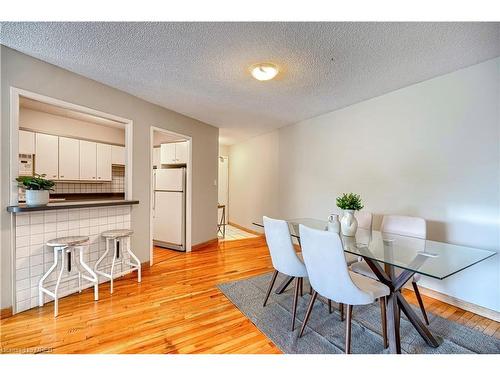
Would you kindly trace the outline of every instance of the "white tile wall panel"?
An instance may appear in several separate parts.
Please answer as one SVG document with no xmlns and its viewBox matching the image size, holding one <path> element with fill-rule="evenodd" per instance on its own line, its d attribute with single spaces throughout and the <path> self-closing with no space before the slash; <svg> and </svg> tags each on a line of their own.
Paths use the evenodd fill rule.
<svg viewBox="0 0 500 375">
<path fill-rule="evenodd" d="M 16 246 L 15 250 L 16 268 L 15 287 L 16 305 L 16 313 L 38 306 L 38 283 L 43 274 L 48 270 L 53 263 L 54 258 L 53 249 L 45 245 L 48 240 L 58 237 L 70 235 L 84 235 L 89 236 L 89 245 L 84 254 L 84 259 L 92 268 L 97 260 L 105 252 L 105 241 L 100 235 L 104 230 L 123 228 L 130 228 L 130 206 L 110 207 L 105 208 L 85 209 L 64 209 L 52 211 L 16 214 Z M 61 283 L 60 290 L 61 297 L 78 291 L 78 283 L 76 279 Z M 53 289 L 59 269 L 56 269 L 46 280 L 45 284 L 49 289 Z M 105 272 L 109 272 L 112 258 L 112 251 L 103 262 L 102 267 Z M 115 266 L 116 273 L 129 270 L 130 266 L 124 264 Z M 71 274 L 64 270 L 63 277 L 76 275 L 77 268 L 74 262 Z M 131 261 L 128 253 L 121 251 L 123 261 Z M 93 286 L 88 282 L 82 279 L 82 289 Z M 99 282 L 105 282 L 105 278 L 101 278 Z M 44 300 L 49 301 L 50 297 L 46 296 Z"/>
<path fill-rule="evenodd" d="M 112 166 L 112 182 L 94 183 L 66 182 L 56 182 L 54 189 L 54 193 L 124 193 L 125 180 L 124 167 Z"/>
</svg>

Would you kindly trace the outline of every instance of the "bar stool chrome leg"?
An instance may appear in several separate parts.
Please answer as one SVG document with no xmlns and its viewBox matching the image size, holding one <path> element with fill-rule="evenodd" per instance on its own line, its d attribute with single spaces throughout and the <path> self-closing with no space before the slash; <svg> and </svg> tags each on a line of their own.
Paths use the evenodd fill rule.
<svg viewBox="0 0 500 375">
<path fill-rule="evenodd" d="M 79 246 L 79 262 L 82 267 L 89 273 L 91 277 L 88 276 L 84 274 L 82 277 L 87 280 L 94 284 L 94 300 L 98 300 L 98 278 L 96 274 L 91 268 L 84 260 L 83 256 L 83 252 L 84 246 Z"/>
<path fill-rule="evenodd" d="M 130 238 L 129 236 L 127 239 L 127 246 L 126 246 L 128 254 L 133 258 L 136 263 L 135 264 L 131 262 L 127 262 L 127 264 L 131 266 L 138 271 L 138 281 L 140 284 L 141 280 L 141 264 L 139 260 L 135 254 L 131 251 Z"/>
<path fill-rule="evenodd" d="M 94 266 L 94 271 L 99 277 L 99 275 L 109 278 L 112 276 L 98 269 L 98 268 L 101 262 L 105 259 L 108 254 L 110 249 L 109 246 L 109 239 L 107 238 L 105 238 L 105 245 L 106 243 L 105 251 L 97 261 Z"/>
<path fill-rule="evenodd" d="M 57 266 L 58 264 L 58 248 L 53 248 L 54 256 L 54 261 L 53 263 L 49 269 L 42 277 L 39 282 L 38 286 L 39 292 L 39 306 L 43 308 L 44 302 L 44 292 L 43 283 L 46 278 L 52 273 Z"/>
<path fill-rule="evenodd" d="M 55 289 L 53 294 L 54 300 L 54 317 L 58 317 L 58 292 L 63 272 L 64 272 L 65 249 L 66 248 L 62 248 L 61 255 L 61 265 L 59 275 L 56 282 Z"/>
<path fill-rule="evenodd" d="M 117 240 L 115 237 L 113 240 L 113 256 L 110 274 L 110 293 L 112 294 L 114 290 L 113 283 L 113 278 L 115 265 L 117 257 L 118 248 L 117 247 Z"/>
</svg>

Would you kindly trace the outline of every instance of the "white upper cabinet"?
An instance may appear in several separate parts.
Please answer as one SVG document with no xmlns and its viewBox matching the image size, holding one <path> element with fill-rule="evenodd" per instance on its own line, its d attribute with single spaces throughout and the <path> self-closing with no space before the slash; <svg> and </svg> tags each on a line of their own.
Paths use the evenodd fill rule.
<svg viewBox="0 0 500 375">
<path fill-rule="evenodd" d="M 35 133 L 27 131 L 21 130 L 19 130 L 19 148 L 18 153 L 21 154 L 35 154 Z"/>
<path fill-rule="evenodd" d="M 97 143 L 97 181 L 112 181 L 112 145 Z"/>
<path fill-rule="evenodd" d="M 161 150 L 160 156 L 161 162 L 161 164 L 175 164 L 175 158 L 176 160 L 175 153 L 175 144 L 173 143 L 168 143 L 166 144 L 161 144 L 160 148 Z"/>
<path fill-rule="evenodd" d="M 188 142 L 179 142 L 173 143 L 161 144 L 161 154 L 160 156 L 161 160 L 161 164 L 186 164 L 188 157 Z"/>
<path fill-rule="evenodd" d="M 112 154 L 111 161 L 112 159 L 112 164 L 117 165 L 125 165 L 125 147 L 121 146 L 117 146 L 113 145 L 114 146 L 111 146 L 112 150 Z"/>
<path fill-rule="evenodd" d="M 175 143 L 176 149 L 176 162 L 180 164 L 186 164 L 188 160 L 188 142 L 178 142 L 180 143 Z"/>
<path fill-rule="evenodd" d="M 80 180 L 80 153 L 79 151 L 80 141 L 76 139 L 71 138 L 59 137 L 59 180 Z"/>
<path fill-rule="evenodd" d="M 112 181 L 112 164 L 125 165 L 125 147 L 117 146 L 89 141 L 80 140 L 72 138 L 49 135 L 24 131 L 19 131 L 19 154 L 35 154 L 34 162 L 36 174 L 45 174 L 46 178 L 64 181 L 90 181 L 103 182 Z M 33 138 L 33 146 L 30 146 L 31 142 L 29 137 Z"/>
<path fill-rule="evenodd" d="M 36 133 L 35 140 L 35 173 L 42 175 L 45 174 L 47 179 L 58 179 L 58 137 L 56 136 Z"/>
<path fill-rule="evenodd" d="M 160 160 L 160 155 L 161 151 L 160 147 L 157 147 L 153 148 L 153 166 L 157 167 L 158 169 L 161 165 Z"/>
<path fill-rule="evenodd" d="M 97 151 L 97 145 L 95 142 L 85 141 L 79 140 L 79 146 L 80 162 L 79 166 L 80 176 L 80 180 L 86 180 L 95 181 L 97 176 L 97 163 L 96 159 Z"/>
</svg>

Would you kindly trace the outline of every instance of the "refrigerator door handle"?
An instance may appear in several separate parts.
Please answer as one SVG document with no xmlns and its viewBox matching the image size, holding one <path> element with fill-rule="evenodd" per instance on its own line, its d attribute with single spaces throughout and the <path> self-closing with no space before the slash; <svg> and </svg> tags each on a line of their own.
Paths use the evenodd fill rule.
<svg viewBox="0 0 500 375">
<path fill-rule="evenodd" d="M 153 213 L 153 217 L 155 217 L 156 200 L 156 192 L 153 192 L 153 208 L 152 206 Z"/>
</svg>

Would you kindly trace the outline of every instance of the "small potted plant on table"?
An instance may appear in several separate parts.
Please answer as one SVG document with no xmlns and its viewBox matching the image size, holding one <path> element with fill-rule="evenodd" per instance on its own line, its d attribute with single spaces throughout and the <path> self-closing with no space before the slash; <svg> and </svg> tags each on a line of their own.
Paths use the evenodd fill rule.
<svg viewBox="0 0 500 375">
<path fill-rule="evenodd" d="M 56 183 L 54 181 L 45 179 L 45 174 L 40 175 L 36 174 L 33 176 L 20 176 L 16 178 L 19 187 L 25 189 L 26 195 L 26 204 L 29 206 L 42 206 L 46 205 L 49 201 L 49 192 L 53 187 Z"/>
<path fill-rule="evenodd" d="M 355 235 L 357 228 L 358 224 L 356 219 L 354 215 L 354 212 L 362 209 L 363 207 L 360 195 L 351 193 L 344 194 L 336 199 L 337 206 L 345 212 L 341 220 L 341 231 L 344 236 L 351 237 Z"/>
</svg>

